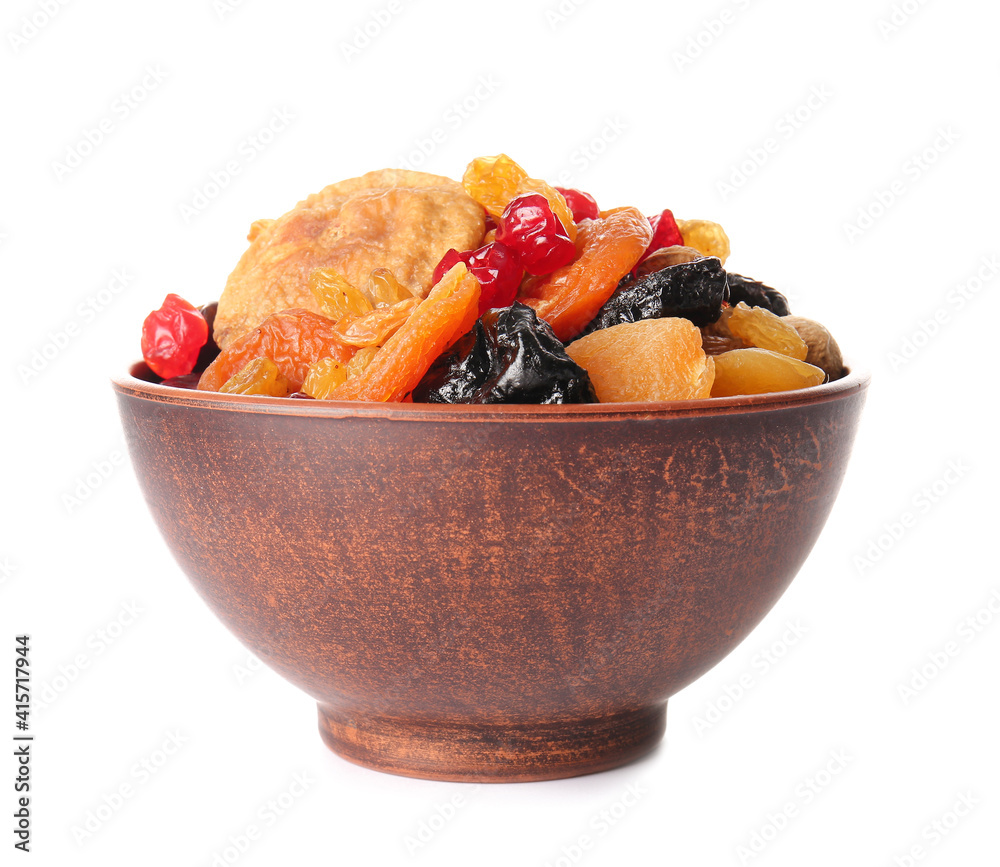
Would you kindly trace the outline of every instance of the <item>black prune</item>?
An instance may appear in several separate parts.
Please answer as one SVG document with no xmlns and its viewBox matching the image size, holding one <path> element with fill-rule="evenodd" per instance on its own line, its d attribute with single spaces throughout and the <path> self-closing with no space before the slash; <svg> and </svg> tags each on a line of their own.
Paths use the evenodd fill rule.
<svg viewBox="0 0 1000 867">
<path fill-rule="evenodd" d="M 683 317 L 700 326 L 717 321 L 721 314 L 722 304 L 727 298 L 727 275 L 718 258 L 709 257 L 670 266 L 637 279 L 624 278 L 615 291 L 582 333 L 636 321 L 668 317 Z"/>
<path fill-rule="evenodd" d="M 728 277 L 730 305 L 734 306 L 742 301 L 751 307 L 755 306 L 764 308 L 779 316 L 791 315 L 787 301 L 783 294 L 776 290 L 757 281 L 729 272 Z"/>
<path fill-rule="evenodd" d="M 489 404 L 499 403 L 546 404 L 569 403 L 596 403 L 597 399 L 587 372 L 569 358 L 547 322 L 538 319 L 534 309 L 516 302 L 510 307 L 489 310 L 481 316 L 472 330 L 435 361 L 413 392 L 414 402 Z"/>
</svg>

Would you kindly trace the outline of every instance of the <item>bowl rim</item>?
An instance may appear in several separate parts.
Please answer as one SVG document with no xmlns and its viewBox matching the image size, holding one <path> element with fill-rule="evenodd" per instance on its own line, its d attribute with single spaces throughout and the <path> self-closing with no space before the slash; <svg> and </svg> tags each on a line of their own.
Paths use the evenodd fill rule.
<svg viewBox="0 0 1000 867">
<path fill-rule="evenodd" d="M 166 386 L 143 379 L 150 371 L 143 361 L 130 364 L 128 373 L 111 377 L 112 385 L 117 394 L 172 406 L 255 414 L 333 418 L 373 418 L 409 421 L 475 421 L 570 422 L 615 421 L 767 412 L 843 399 L 867 389 L 871 378 L 870 371 L 847 365 L 845 376 L 822 385 L 782 392 L 696 400 L 550 405 L 508 404 L 474 405 L 460 404 L 384 403 L 355 401 L 302 400 L 274 397 L 236 395 Z"/>
</svg>

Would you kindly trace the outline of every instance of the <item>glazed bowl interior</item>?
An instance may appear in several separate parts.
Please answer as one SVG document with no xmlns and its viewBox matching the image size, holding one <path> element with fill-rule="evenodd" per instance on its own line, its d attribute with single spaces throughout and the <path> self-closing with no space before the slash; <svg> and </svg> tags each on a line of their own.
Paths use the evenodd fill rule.
<svg viewBox="0 0 1000 867">
<path fill-rule="evenodd" d="M 152 514 L 181 567 L 224 624 L 261 659 L 318 701 L 322 737 L 338 754 L 370 767 L 424 778 L 492 781 L 546 779 L 610 768 L 650 750 L 664 733 L 666 699 L 715 665 L 750 632 L 780 596 L 807 557 L 832 507 L 845 471 L 869 378 L 861 371 L 812 389 L 768 395 L 663 403 L 550 406 L 463 406 L 351 403 L 228 395 L 163 387 L 139 364 L 114 382 L 132 460 Z"/>
</svg>

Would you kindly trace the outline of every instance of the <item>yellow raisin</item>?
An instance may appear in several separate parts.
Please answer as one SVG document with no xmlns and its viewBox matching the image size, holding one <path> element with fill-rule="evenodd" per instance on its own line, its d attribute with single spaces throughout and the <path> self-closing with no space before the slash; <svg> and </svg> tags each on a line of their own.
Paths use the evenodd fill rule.
<svg viewBox="0 0 1000 867">
<path fill-rule="evenodd" d="M 219 392 L 226 393 L 248 395 L 263 395 L 279 397 L 286 397 L 289 393 L 289 384 L 287 379 L 282 375 L 276 362 L 266 357 L 258 357 L 251 361 L 231 377 L 220 387 Z"/>
<path fill-rule="evenodd" d="M 778 392 L 810 387 L 821 384 L 825 379 L 824 371 L 805 362 L 769 350 L 756 348 L 730 350 L 715 357 L 715 377 L 711 391 L 712 397 Z"/>
<path fill-rule="evenodd" d="M 339 340 L 348 345 L 361 347 L 380 346 L 393 334 L 398 330 L 420 303 L 420 299 L 412 297 L 410 299 L 388 306 L 381 306 L 365 315 L 346 318 L 339 322 L 334 331 Z"/>
<path fill-rule="evenodd" d="M 732 309 L 727 321 L 728 328 L 733 335 L 751 346 L 769 350 L 803 361 L 807 359 L 808 347 L 793 325 L 763 307 L 749 307 L 746 303 L 741 301 Z"/>
<path fill-rule="evenodd" d="M 705 256 L 710 256 L 719 258 L 724 266 L 730 253 L 730 243 L 727 235 L 720 224 L 706 220 L 678 220 L 677 224 L 685 246 L 696 250 Z"/>
<path fill-rule="evenodd" d="M 358 350 L 349 363 L 347 369 L 347 379 L 350 380 L 360 375 L 367 367 L 380 349 L 376 346 L 367 346 Z"/>
<path fill-rule="evenodd" d="M 507 205 L 517 194 L 520 183 L 528 177 L 527 172 L 518 164 L 504 153 L 493 157 L 477 157 L 469 163 L 463 175 L 463 186 L 467 194 L 484 207 L 495 219 L 499 219 Z"/>
<path fill-rule="evenodd" d="M 310 366 L 301 390 L 313 398 L 322 400 L 327 399 L 330 393 L 347 379 L 348 364 L 333 358 L 324 358 L 315 362 Z"/>
<path fill-rule="evenodd" d="M 387 268 L 376 268 L 371 272 L 368 282 L 366 294 L 376 307 L 389 306 L 412 299 L 413 294 L 395 278 L 394 274 Z"/>
<path fill-rule="evenodd" d="M 309 287 L 324 315 L 336 322 L 350 316 L 359 316 L 371 312 L 375 307 L 363 293 L 348 282 L 346 278 L 334 269 L 316 269 L 310 274 Z"/>
</svg>

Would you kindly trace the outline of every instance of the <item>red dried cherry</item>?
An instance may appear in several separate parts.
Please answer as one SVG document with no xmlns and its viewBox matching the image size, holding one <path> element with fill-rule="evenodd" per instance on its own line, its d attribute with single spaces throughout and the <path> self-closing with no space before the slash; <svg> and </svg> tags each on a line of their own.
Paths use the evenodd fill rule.
<svg viewBox="0 0 1000 867">
<path fill-rule="evenodd" d="M 504 210 L 497 232 L 497 241 L 506 244 L 517 252 L 524 270 L 533 275 L 548 274 L 569 263 L 574 259 L 576 250 L 563 225 L 553 212 L 547 199 L 542 194 L 530 193 L 515 197 Z"/>
<path fill-rule="evenodd" d="M 179 296 L 171 293 L 167 295 L 161 307 L 148 315 L 143 323 L 141 342 L 142 355 L 149 368 L 164 380 L 187 374 L 193 370 L 201 349 L 208 340 L 208 324 L 199 310 Z"/>
<path fill-rule="evenodd" d="M 517 252 L 502 242 L 497 241 L 486 245 L 469 254 L 466 263 L 470 271 L 477 279 L 481 286 L 479 309 L 479 315 L 490 309 L 507 307 L 515 300 L 524 272 Z"/>
<path fill-rule="evenodd" d="M 657 250 L 672 246 L 683 246 L 684 242 L 676 221 L 670 209 L 665 209 L 659 214 L 648 218 L 653 230 L 653 236 L 646 252 L 640 260 L 640 262 Z"/>
<path fill-rule="evenodd" d="M 573 219 L 578 223 L 585 219 L 596 219 L 599 215 L 599 207 L 593 196 L 578 189 L 570 188 L 556 187 L 557 191 L 562 194 L 573 214 Z"/>
<path fill-rule="evenodd" d="M 446 252 L 434 270 L 432 277 L 432 285 L 436 285 L 446 273 L 457 264 L 461 262 L 466 262 L 466 257 L 469 254 L 461 254 L 453 248 Z"/>
<path fill-rule="evenodd" d="M 495 241 L 474 251 L 458 252 L 452 249 L 447 252 L 436 268 L 432 278 L 435 285 L 457 262 L 464 262 L 470 271 L 477 279 L 481 287 L 479 314 L 493 308 L 509 306 L 514 300 L 524 274 L 517 252 L 505 244 Z"/>
</svg>

